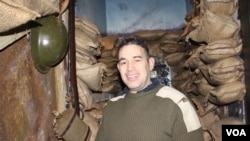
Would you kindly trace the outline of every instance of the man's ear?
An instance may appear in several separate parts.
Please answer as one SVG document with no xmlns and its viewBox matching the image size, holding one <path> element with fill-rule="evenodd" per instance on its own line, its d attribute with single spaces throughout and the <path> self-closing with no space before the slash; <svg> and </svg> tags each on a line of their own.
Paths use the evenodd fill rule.
<svg viewBox="0 0 250 141">
<path fill-rule="evenodd" d="M 155 59 L 152 57 L 150 57 L 149 60 L 149 66 L 151 71 L 154 69 Z"/>
<path fill-rule="evenodd" d="M 119 71 L 120 68 L 118 62 L 117 64 L 117 68 Z"/>
</svg>

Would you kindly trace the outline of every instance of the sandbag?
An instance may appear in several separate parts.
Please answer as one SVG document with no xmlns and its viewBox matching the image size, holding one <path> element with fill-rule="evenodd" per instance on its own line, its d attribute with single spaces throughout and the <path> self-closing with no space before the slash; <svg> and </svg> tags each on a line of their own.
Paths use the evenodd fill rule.
<svg viewBox="0 0 250 141">
<path fill-rule="evenodd" d="M 75 41 L 76 47 L 78 50 L 82 50 L 87 53 L 92 55 L 93 56 L 99 56 L 101 53 L 101 46 L 100 42 L 94 42 L 93 39 L 88 36 L 82 31 L 80 29 L 76 29 L 75 32 Z"/>
<path fill-rule="evenodd" d="M 89 67 L 83 69 L 79 69 L 75 70 L 77 71 L 77 77 L 85 82 L 88 87 L 92 90 L 95 91 L 99 91 L 101 90 L 101 86 L 103 74 L 103 70 L 104 64 L 102 63 L 97 63 Z"/>
<path fill-rule="evenodd" d="M 164 56 L 163 55 L 163 52 L 160 47 L 160 45 L 157 41 L 153 41 L 148 43 L 149 53 L 151 56 L 160 57 Z"/>
<path fill-rule="evenodd" d="M 229 57 L 225 59 L 220 60 L 214 63 L 203 66 L 202 66 L 199 68 L 204 76 L 210 84 L 217 85 L 219 85 L 235 81 L 239 80 L 243 80 L 242 79 L 244 75 L 244 67 L 243 60 L 237 56 L 232 56 L 234 57 Z"/>
<path fill-rule="evenodd" d="M 76 48 L 76 62 L 80 62 L 89 64 L 93 64 L 97 63 L 97 59 L 90 53 L 86 51 L 85 51 L 82 49 L 78 49 L 77 45 Z"/>
<path fill-rule="evenodd" d="M 181 35 L 183 31 L 181 30 L 174 30 L 172 31 L 167 31 L 165 35 L 162 35 L 164 36 L 160 39 L 160 43 L 177 43 L 178 40 L 180 35 Z"/>
<path fill-rule="evenodd" d="M 214 116 L 214 114 L 210 115 L 210 114 L 215 112 L 213 112 L 217 107 L 217 106 L 213 104 L 208 101 L 207 101 L 206 97 L 200 96 L 194 96 L 196 97 L 191 97 L 190 96 L 191 100 L 195 106 L 196 108 L 197 106 L 197 112 L 199 116 L 200 116 L 201 122 L 203 129 L 206 128 L 204 124 L 208 124 L 208 122 L 212 122 L 213 120 L 217 119 L 217 116 Z M 209 117 L 212 118 L 207 121 L 201 121 L 207 119 L 206 118 L 207 117 Z M 214 118 L 216 119 L 213 119 Z"/>
<path fill-rule="evenodd" d="M 89 88 L 86 83 L 81 80 L 82 79 L 77 78 L 77 84 L 78 90 L 79 100 L 80 106 L 81 104 L 84 110 L 88 110 L 94 107 L 95 107 L 94 99 L 93 99 L 91 90 Z"/>
<path fill-rule="evenodd" d="M 196 77 L 196 74 L 194 72 L 187 70 L 185 70 L 181 72 L 172 77 L 171 82 L 172 86 L 173 86 L 177 89 L 183 92 L 184 93 L 189 92 L 192 90 L 190 89 L 192 84 Z"/>
<path fill-rule="evenodd" d="M 210 95 L 211 90 L 215 89 L 214 88 L 214 86 L 210 85 L 206 80 L 205 78 L 201 78 L 201 79 L 195 81 L 194 84 L 196 87 L 197 92 L 198 94 L 203 96 L 208 97 L 209 93 Z"/>
<path fill-rule="evenodd" d="M 4 32 L 19 26 L 23 24 L 25 24 L 29 21 L 34 20 L 39 17 L 54 13 L 59 13 L 59 0 L 35 0 L 37 1 L 31 0 L 1 0 L 0 3 L 0 17 L 1 21 L 0 26 L 0 32 Z"/>
<path fill-rule="evenodd" d="M 117 80 L 107 83 L 103 84 L 102 87 L 102 92 L 107 93 L 116 94 L 120 91 L 122 90 L 121 82 Z"/>
<path fill-rule="evenodd" d="M 168 54 L 164 59 L 167 63 L 169 66 L 174 66 L 178 65 L 178 63 L 182 61 L 187 59 L 188 57 L 188 55 L 184 52 L 176 52 L 174 53 Z"/>
<path fill-rule="evenodd" d="M 192 71 L 186 70 L 184 71 L 183 71 L 172 77 L 171 81 L 174 82 L 176 82 L 189 79 L 193 74 L 194 76 L 194 73 Z"/>
<path fill-rule="evenodd" d="M 137 31 L 132 34 L 133 36 L 138 37 L 146 41 L 155 41 L 161 39 L 167 32 L 164 30 L 159 29 L 157 30 L 141 30 Z"/>
<path fill-rule="evenodd" d="M 220 117 L 218 115 L 215 110 L 213 110 L 209 111 L 205 116 L 203 116 L 200 118 L 202 127 L 204 130 L 208 130 L 210 128 L 211 124 L 214 124 L 212 123 L 216 122 L 220 120 Z M 217 107 L 213 105 L 211 106 L 215 107 L 216 110 Z M 210 103 L 209 105 L 211 105 Z M 212 107 L 211 109 L 213 109 Z"/>
<path fill-rule="evenodd" d="M 233 15 L 236 11 L 238 7 L 238 0 L 215 0 L 217 1 L 213 0 L 201 0 L 201 8 L 203 9 L 207 9 L 214 13 L 219 14 Z"/>
<path fill-rule="evenodd" d="M 119 36 L 117 35 L 108 35 L 110 36 L 105 36 L 101 38 L 102 46 L 104 50 L 112 50 L 114 46 L 115 41 L 116 41 Z"/>
<path fill-rule="evenodd" d="M 181 52 L 185 52 L 187 50 L 184 46 L 183 44 L 175 43 L 160 43 L 160 48 L 164 53 L 168 53 Z"/>
<path fill-rule="evenodd" d="M 111 82 L 120 80 L 118 73 L 114 73 L 109 76 L 103 77 L 102 85 L 103 84 L 111 83 Z"/>
<path fill-rule="evenodd" d="M 76 61 L 76 69 L 84 69 L 92 66 L 92 64 L 84 63 L 86 62 Z"/>
<path fill-rule="evenodd" d="M 216 87 L 212 90 L 210 92 L 211 96 L 209 98 L 210 101 L 218 105 L 223 105 L 230 104 L 230 103 L 243 100 L 246 94 L 246 89 L 245 84 L 241 81 L 235 81 L 233 82 L 228 83 L 221 85 L 220 85 Z"/>
<path fill-rule="evenodd" d="M 200 67 L 201 66 L 205 65 L 205 64 L 200 58 L 200 52 L 203 50 L 204 46 L 200 46 L 200 47 L 195 48 L 191 51 L 188 53 L 192 55 L 185 61 L 185 66 L 188 68 L 195 69 Z"/>
<path fill-rule="evenodd" d="M 112 77 L 116 75 L 119 76 L 119 72 L 117 68 L 108 68 L 106 64 L 105 65 L 103 69 L 104 73 L 103 71 L 103 77 Z"/>
<path fill-rule="evenodd" d="M 211 11 L 207 10 L 205 10 L 204 15 L 203 14 L 200 18 L 196 18 L 191 21 L 191 24 L 195 29 L 188 33 L 185 40 L 187 41 L 190 39 L 197 42 L 204 42 L 209 43 L 217 40 L 233 38 L 237 38 L 239 35 L 240 26 L 233 17 L 226 15 L 212 13 Z"/>
<path fill-rule="evenodd" d="M 86 19 L 81 17 L 75 17 L 75 28 L 76 30 L 80 30 L 82 32 L 91 39 L 93 43 L 100 43 L 101 41 L 101 35 L 98 28 L 96 28 L 98 27 Z M 92 46 L 95 47 L 97 46 Z"/>
<path fill-rule="evenodd" d="M 217 61 L 223 59 L 234 56 L 239 56 L 242 50 L 242 41 L 237 39 L 221 39 L 223 40 L 218 40 L 210 43 L 203 48 L 200 53 L 200 57 L 204 62 L 208 63 L 212 63 Z"/>
<path fill-rule="evenodd" d="M 83 29 L 76 29 L 75 32 L 75 41 L 77 45 L 81 47 L 82 45 L 84 48 L 84 45 L 89 46 L 87 47 L 97 48 L 101 45 L 100 44 L 99 42 L 94 42 L 92 38 L 87 35 L 84 31 L 81 30 Z"/>
<path fill-rule="evenodd" d="M 173 73 L 179 73 L 186 70 L 185 64 L 185 60 L 180 61 L 178 64 L 175 65 L 172 65 L 171 68 L 170 68 Z"/>
</svg>

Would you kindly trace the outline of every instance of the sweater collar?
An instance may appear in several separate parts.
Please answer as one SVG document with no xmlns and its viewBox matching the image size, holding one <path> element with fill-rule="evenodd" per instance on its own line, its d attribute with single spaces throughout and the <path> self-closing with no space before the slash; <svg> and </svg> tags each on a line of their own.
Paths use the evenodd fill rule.
<svg viewBox="0 0 250 141">
<path fill-rule="evenodd" d="M 156 78 L 151 78 L 151 81 L 152 83 L 142 90 L 137 92 L 137 93 L 150 91 L 151 90 L 155 88 L 160 85 L 160 81 Z M 125 87 L 118 95 L 128 94 L 129 92 L 129 88 L 127 87 Z"/>
</svg>

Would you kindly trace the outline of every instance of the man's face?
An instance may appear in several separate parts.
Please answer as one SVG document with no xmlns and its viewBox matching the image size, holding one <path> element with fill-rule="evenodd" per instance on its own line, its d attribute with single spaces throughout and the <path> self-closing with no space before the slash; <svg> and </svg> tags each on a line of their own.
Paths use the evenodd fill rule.
<svg viewBox="0 0 250 141">
<path fill-rule="evenodd" d="M 130 90 L 131 93 L 136 93 L 136 92 L 141 90 L 148 86 L 151 83 L 150 78 L 150 73 L 154 66 L 154 59 L 152 58 L 148 58 L 143 48 L 137 45 L 136 45 L 130 44 L 132 45 L 127 45 L 121 48 L 118 55 L 119 56 L 118 61 L 119 61 L 117 65 L 119 71 L 122 79 L 123 81 L 127 86 Z"/>
</svg>

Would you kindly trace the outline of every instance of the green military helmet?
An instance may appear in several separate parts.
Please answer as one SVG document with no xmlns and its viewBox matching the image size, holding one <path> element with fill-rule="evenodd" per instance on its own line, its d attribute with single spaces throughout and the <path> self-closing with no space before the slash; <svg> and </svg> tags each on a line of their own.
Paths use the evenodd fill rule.
<svg viewBox="0 0 250 141">
<path fill-rule="evenodd" d="M 47 17 L 43 17 L 36 20 L 35 21 L 36 26 L 35 26 L 31 28 L 30 39 L 32 58 L 37 69 L 42 73 L 47 73 L 51 67 L 52 67 L 59 63 L 64 57 L 68 50 L 68 36 L 66 28 L 62 22 L 57 18 L 54 16 L 45 16 Z"/>
</svg>

